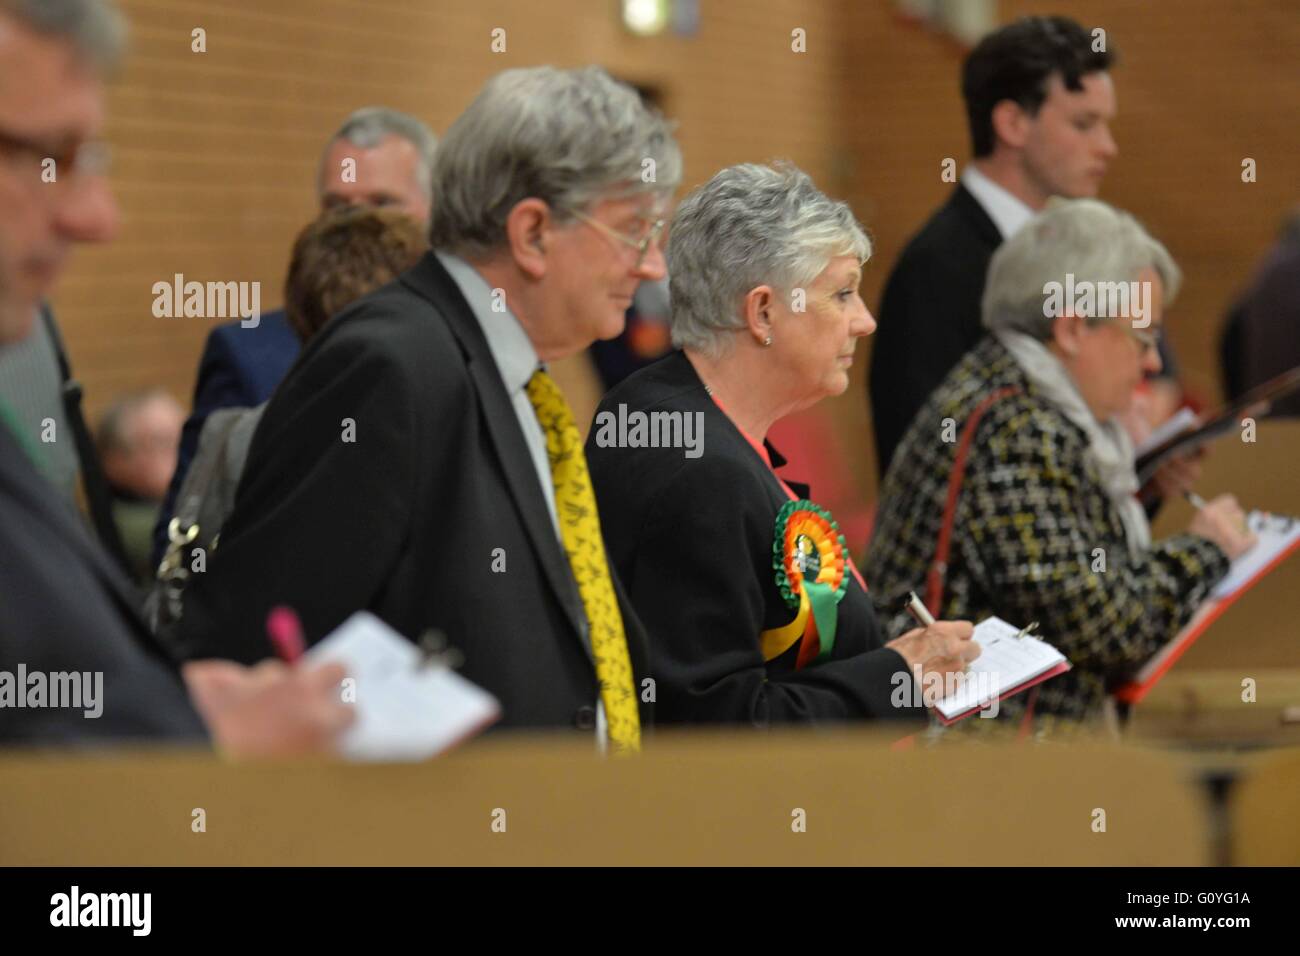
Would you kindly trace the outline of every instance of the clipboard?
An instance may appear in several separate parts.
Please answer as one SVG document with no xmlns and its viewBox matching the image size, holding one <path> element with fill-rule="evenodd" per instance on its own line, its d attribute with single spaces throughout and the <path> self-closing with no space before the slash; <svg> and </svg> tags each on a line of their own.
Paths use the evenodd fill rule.
<svg viewBox="0 0 1300 956">
<path fill-rule="evenodd" d="M 1145 485 L 1159 467 L 1172 457 L 1190 452 L 1237 428 L 1242 418 L 1259 418 L 1267 415 L 1276 401 L 1300 389 L 1300 366 L 1297 366 L 1250 391 L 1236 401 L 1221 408 L 1199 426 L 1172 436 L 1136 458 L 1136 469 L 1139 485 Z"/>
<path fill-rule="evenodd" d="M 1212 594 L 1198 609 L 1186 626 L 1142 667 L 1132 680 L 1122 685 L 1113 692 L 1115 699 L 1128 704 L 1139 703 L 1188 649 L 1227 609 L 1264 577 L 1300 548 L 1300 519 L 1257 512 L 1252 512 L 1247 520 L 1260 539 L 1257 545 L 1236 561 Z"/>
<path fill-rule="evenodd" d="M 1036 685 L 1071 669 L 1069 660 L 1050 644 L 1029 635 L 1035 624 L 1019 630 L 1000 618 L 990 617 L 981 622 L 975 629 L 972 639 L 981 645 L 982 653 L 971 665 L 957 692 L 940 700 L 930 708 L 932 716 L 946 728 L 985 709 L 995 700 L 1002 700 L 1021 693 Z"/>
</svg>

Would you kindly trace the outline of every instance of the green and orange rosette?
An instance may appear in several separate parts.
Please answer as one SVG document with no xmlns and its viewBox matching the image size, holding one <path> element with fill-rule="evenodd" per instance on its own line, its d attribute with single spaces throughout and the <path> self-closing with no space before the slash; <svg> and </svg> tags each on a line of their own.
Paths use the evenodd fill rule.
<svg viewBox="0 0 1300 956">
<path fill-rule="evenodd" d="M 834 645 L 839 605 L 847 589 L 847 551 L 844 538 L 828 510 L 808 500 L 786 502 L 778 514 L 775 525 L 773 560 L 776 584 L 784 601 L 797 614 L 790 624 L 761 633 L 763 659 L 771 661 L 799 642 L 796 669 L 828 659 Z"/>
</svg>

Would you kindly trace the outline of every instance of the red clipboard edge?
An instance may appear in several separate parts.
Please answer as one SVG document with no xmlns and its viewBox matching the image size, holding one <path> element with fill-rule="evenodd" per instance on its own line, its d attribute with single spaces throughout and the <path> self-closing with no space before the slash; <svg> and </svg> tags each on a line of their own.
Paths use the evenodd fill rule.
<svg viewBox="0 0 1300 956">
<path fill-rule="evenodd" d="M 1143 682 L 1130 681 L 1115 690 L 1113 696 L 1122 703 L 1138 704 L 1199 636 L 1233 604 L 1300 547 L 1300 538 L 1281 552 L 1229 597 L 1212 601 L 1209 610 L 1194 629 L 1179 635 L 1174 640 L 1176 646 L 1152 675 Z"/>
<path fill-rule="evenodd" d="M 1036 685 L 1070 670 L 1072 666 L 1069 661 L 1063 661 L 1039 675 L 1009 689 L 1000 694 L 997 699 L 1002 700 L 1020 693 Z M 985 709 L 993 701 L 989 700 L 951 718 L 946 718 L 936 709 L 932 707 L 931 712 L 944 726 L 948 727 Z"/>
</svg>

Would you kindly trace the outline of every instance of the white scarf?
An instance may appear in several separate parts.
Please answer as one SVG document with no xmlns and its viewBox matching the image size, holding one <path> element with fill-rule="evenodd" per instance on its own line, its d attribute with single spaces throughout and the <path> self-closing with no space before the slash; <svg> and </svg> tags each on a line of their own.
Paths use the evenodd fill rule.
<svg viewBox="0 0 1300 956">
<path fill-rule="evenodd" d="M 1150 527 L 1144 510 L 1136 496 L 1139 488 L 1132 442 L 1123 426 L 1114 418 L 1101 422 L 1092 413 L 1062 362 L 1042 343 L 1025 334 L 1011 331 L 995 331 L 994 336 L 1010 353 L 1032 384 L 1071 421 L 1084 430 L 1090 442 L 1087 456 L 1097 468 L 1103 488 L 1122 521 L 1131 558 L 1138 559 L 1151 545 Z"/>
</svg>

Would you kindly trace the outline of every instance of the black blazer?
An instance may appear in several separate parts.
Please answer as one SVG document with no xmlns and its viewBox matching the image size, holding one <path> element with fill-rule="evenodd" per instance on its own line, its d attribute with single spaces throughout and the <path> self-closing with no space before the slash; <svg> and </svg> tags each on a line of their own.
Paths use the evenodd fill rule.
<svg viewBox="0 0 1300 956">
<path fill-rule="evenodd" d="M 949 199 L 908 243 L 886 281 L 873 343 L 868 385 L 879 472 L 883 476 L 914 416 L 958 361 L 982 337 L 981 302 L 989 263 L 1003 236 L 972 194 L 959 184 Z"/>
<path fill-rule="evenodd" d="M 598 690 L 581 601 L 547 508 L 522 432 L 478 322 L 450 275 L 430 252 L 409 272 L 341 312 L 310 342 L 267 407 L 252 443 L 233 511 L 206 568 L 187 591 L 176 644 L 182 657 L 221 656 L 252 663 L 273 653 L 264 631 L 268 610 L 283 603 L 299 612 L 308 644 L 317 642 L 358 609 L 368 609 L 411 640 L 436 627 L 464 654 L 462 673 L 497 696 L 503 705 L 502 727 L 593 727 Z M 621 602 L 634 674 L 645 673 L 644 638 L 635 615 Z M 355 441 L 342 440 L 351 425 Z"/>
<path fill-rule="evenodd" d="M 915 710 L 891 706 L 894 675 L 907 673 L 902 656 L 887 648 L 870 600 L 852 576 L 840 605 L 832 659 L 795 671 L 798 643 L 770 663 L 762 660 L 760 632 L 792 622 L 794 614 L 784 603 L 774 579 L 773 546 L 777 513 L 789 499 L 771 470 L 707 392 L 684 353 L 675 352 L 631 376 L 608 393 L 597 411 L 661 411 L 703 415 L 702 455 L 687 459 L 682 448 L 599 447 L 599 430 L 593 425 L 586 448 L 610 555 L 647 630 L 657 697 L 656 722 L 722 722 L 760 725 L 916 715 Z M 910 701 L 912 682 L 907 675 L 897 685 Z M 785 463 L 768 445 L 774 466 Z M 791 485 L 796 494 L 806 495 L 806 487 Z"/>
<path fill-rule="evenodd" d="M 0 708 L 0 742 L 81 743 L 104 739 L 158 738 L 205 739 L 204 725 L 191 706 L 179 676 L 147 630 L 135 609 L 136 596 L 118 566 L 108 557 L 64 498 L 38 473 L 7 427 L 0 421 L 0 669 L 16 680 L 20 663 L 31 672 L 102 672 L 102 714 L 96 718 L 85 717 L 85 708 Z"/>
<path fill-rule="evenodd" d="M 163 558 L 168 544 L 168 526 L 176 511 L 176 499 L 197 453 L 203 427 L 214 412 L 227 408 L 249 408 L 267 402 L 301 351 L 301 343 L 289 323 L 285 311 L 281 309 L 262 314 L 256 326 L 244 328 L 240 319 L 220 324 L 211 329 L 199 362 L 191 412 L 182 429 L 176 468 L 160 510 L 153 534 L 152 564 L 155 568 Z"/>
</svg>

